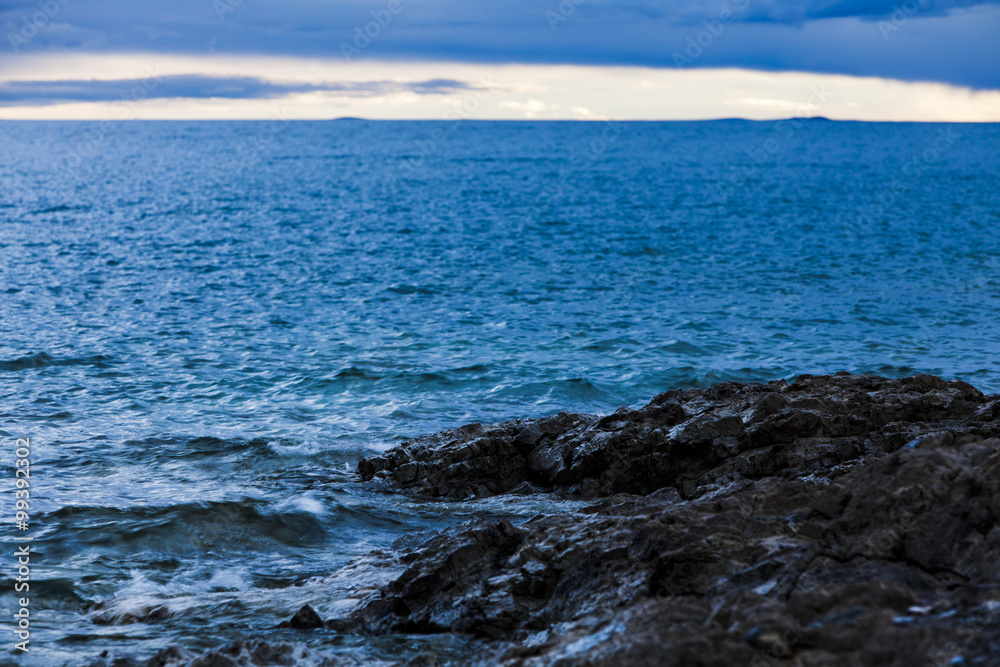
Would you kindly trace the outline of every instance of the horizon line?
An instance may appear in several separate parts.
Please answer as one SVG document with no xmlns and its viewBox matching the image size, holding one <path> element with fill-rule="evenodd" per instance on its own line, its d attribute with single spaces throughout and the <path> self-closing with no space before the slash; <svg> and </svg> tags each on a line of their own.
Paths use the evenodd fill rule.
<svg viewBox="0 0 1000 667">
<path fill-rule="evenodd" d="M 848 118 L 831 118 L 823 116 L 802 117 L 798 116 L 789 116 L 761 119 L 738 117 L 723 117 L 676 119 L 615 119 L 548 118 L 538 119 L 494 118 L 430 119 L 426 118 L 374 118 L 352 117 L 310 118 L 130 118 L 123 119 L 105 118 L 62 118 L 56 119 L 0 118 L 0 123 L 177 123 L 188 122 L 221 123 L 243 122 L 250 123 L 269 123 L 273 122 L 290 123 L 364 122 L 379 123 L 407 122 L 412 123 L 576 123 L 694 123 L 727 122 L 770 123 L 795 121 L 803 122 L 855 123 L 878 124 L 923 124 L 930 125 L 951 124 L 974 125 L 1000 125 L 1000 121 L 954 120 L 871 120 Z"/>
</svg>

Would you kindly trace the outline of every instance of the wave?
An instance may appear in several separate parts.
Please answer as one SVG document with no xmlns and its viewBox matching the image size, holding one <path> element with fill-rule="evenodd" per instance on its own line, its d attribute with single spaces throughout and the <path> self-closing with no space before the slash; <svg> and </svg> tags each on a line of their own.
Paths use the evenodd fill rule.
<svg viewBox="0 0 1000 667">
<path fill-rule="evenodd" d="M 28 591 L 31 595 L 43 600 L 48 607 L 63 606 L 74 608 L 88 601 L 77 590 L 73 580 L 66 578 L 36 579 L 33 574 Z M 12 578 L 0 579 L 0 585 L 5 593 L 14 593 L 16 580 Z"/>
<path fill-rule="evenodd" d="M 112 507 L 70 506 L 39 516 L 39 524 L 59 528 L 39 545 L 47 552 L 77 552 L 82 548 L 92 548 L 103 554 L 111 551 L 129 557 L 148 552 L 189 555 L 204 552 L 270 551 L 282 547 L 300 548 L 325 543 L 332 522 L 325 505 L 317 502 L 293 502 L 276 505 L 267 501 L 245 498 L 239 501 L 191 502 L 168 506 L 136 507 L 121 509 Z M 352 512 L 344 508 L 334 508 L 349 518 Z M 61 559 L 65 554 L 53 553 L 49 558 Z"/>
<path fill-rule="evenodd" d="M 115 361 L 110 357 L 101 354 L 75 358 L 60 358 L 54 357 L 45 352 L 40 352 L 35 354 L 11 360 L 0 361 L 0 371 L 17 372 L 24 370 L 61 366 L 92 366 L 96 368 L 110 368 Z"/>
<path fill-rule="evenodd" d="M 58 205 L 56 206 L 30 212 L 35 215 L 54 213 L 77 211 L 87 211 L 91 210 L 91 206 L 80 206 Z"/>
</svg>

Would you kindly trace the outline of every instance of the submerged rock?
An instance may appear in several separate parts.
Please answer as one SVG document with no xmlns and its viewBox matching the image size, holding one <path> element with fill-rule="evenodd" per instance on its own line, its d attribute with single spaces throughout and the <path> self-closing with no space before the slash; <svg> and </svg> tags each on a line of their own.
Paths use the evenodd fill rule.
<svg viewBox="0 0 1000 667">
<path fill-rule="evenodd" d="M 724 383 L 708 389 L 667 392 L 640 410 L 621 410 L 605 418 L 570 414 L 490 426 L 474 425 L 417 440 L 358 464 L 361 476 L 427 496 L 458 497 L 494 495 L 525 488 L 602 498 L 585 511 L 538 517 L 517 526 L 507 521 L 472 521 L 416 543 L 401 544 L 394 557 L 407 565 L 401 576 L 366 598 L 347 618 L 325 621 L 334 631 L 382 634 L 461 633 L 480 638 L 484 665 L 988 665 L 1000 652 L 1000 406 L 967 384 L 926 376 L 898 380 L 840 374 L 764 384 Z"/>
<path fill-rule="evenodd" d="M 320 667 L 360 667 L 364 665 L 387 665 L 392 663 L 355 658 L 349 655 L 334 658 L 319 654 L 304 646 L 284 643 L 273 643 L 257 639 L 246 641 L 237 641 L 222 647 L 201 652 L 195 652 L 173 646 L 161 650 L 152 658 L 142 661 L 127 657 L 119 658 L 105 654 L 101 660 L 91 662 L 87 667 L 295 667 L 299 666 Z"/>
</svg>

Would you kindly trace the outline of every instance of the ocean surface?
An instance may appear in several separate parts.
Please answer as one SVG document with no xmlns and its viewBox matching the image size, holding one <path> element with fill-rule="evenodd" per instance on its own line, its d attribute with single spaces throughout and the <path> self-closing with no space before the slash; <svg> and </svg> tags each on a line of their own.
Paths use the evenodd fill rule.
<svg viewBox="0 0 1000 667">
<path fill-rule="evenodd" d="M 550 499 L 423 502 L 359 485 L 351 475 L 359 458 L 416 436 L 467 423 L 641 405 L 665 389 L 847 370 L 898 376 L 927 372 L 968 381 L 987 393 L 1000 391 L 1000 126 L 843 123 L 818 120 L 775 123 L 294 122 L 0 123 L 0 442 L 3 448 L 0 664 L 77 665 L 101 654 L 147 658 L 171 643 L 195 650 L 254 636 L 306 644 L 317 652 L 389 661 L 429 651 L 445 659 L 466 655 L 463 640 L 447 636 L 359 638 L 273 629 L 307 601 L 328 617 L 344 607 L 359 578 L 345 564 L 404 535 L 490 515 L 522 519 L 556 509 Z M 31 536 L 31 654 L 13 651 L 14 537 Z M 14 523 L 14 462 L 17 437 L 31 438 L 31 528 L 19 532 Z"/>
</svg>

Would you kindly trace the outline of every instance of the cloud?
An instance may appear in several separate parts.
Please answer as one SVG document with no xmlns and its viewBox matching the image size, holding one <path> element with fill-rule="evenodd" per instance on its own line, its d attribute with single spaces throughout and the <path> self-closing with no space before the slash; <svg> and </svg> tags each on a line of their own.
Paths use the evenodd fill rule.
<svg viewBox="0 0 1000 667">
<path fill-rule="evenodd" d="M 904 5 L 911 5 L 915 7 L 912 13 L 921 12 L 927 16 L 934 15 L 938 16 L 945 15 L 954 10 L 982 5 L 1000 4 L 995 0 L 849 0 L 837 2 L 813 2 L 804 18 L 815 19 L 855 17 L 873 19 L 889 17 Z"/>
<path fill-rule="evenodd" d="M 499 103 L 499 108 L 504 109 L 508 109 L 524 113 L 523 117 L 527 119 L 535 118 L 538 113 L 545 111 L 549 107 L 543 102 L 538 100 L 530 99 L 531 100 L 521 101 L 510 100 Z"/>
<path fill-rule="evenodd" d="M 16 0 L 0 8 L 0 27 L 5 43 L 28 27 L 32 39 L 9 46 L 23 53 L 66 50 L 111 53 L 142 51 L 175 54 L 238 54 L 340 59 L 346 66 L 345 45 L 355 61 L 436 61 L 676 67 L 676 54 L 684 54 L 694 39 L 708 45 L 684 67 L 698 68 L 725 67 L 886 77 L 909 81 L 935 81 L 981 89 L 1000 89 L 1000 0 L 656 0 L 509 0 L 503 3 L 401 0 L 286 0 L 281 3 L 253 3 L 242 0 L 175 0 L 170 3 L 138 3 L 133 0 Z M 37 28 L 30 25 L 42 5 L 59 8 Z M 880 29 L 880 24 L 891 25 L 891 33 Z"/>
<path fill-rule="evenodd" d="M 912 7 L 911 15 L 919 14 L 924 17 L 945 16 L 956 10 L 978 6 L 1000 4 L 1000 0 L 811 0 L 807 1 L 751 0 L 725 0 L 724 2 L 700 3 L 694 12 L 701 20 L 710 19 L 718 15 L 727 6 L 735 11 L 734 22 L 765 22 L 795 25 L 810 21 L 829 19 L 855 18 L 870 21 L 885 19 L 904 6 Z"/>
<path fill-rule="evenodd" d="M 694 69 L 419 62 L 366 62 L 344 68 L 335 60 L 219 56 L 208 58 L 138 54 L 83 55 L 59 68 L 60 59 L 52 55 L 24 57 L 15 64 L 0 63 L 0 90 L 6 89 L 8 101 L 0 105 L 0 119 L 120 119 L 124 108 L 131 119 L 271 119 L 278 113 L 290 119 L 326 119 L 349 116 L 377 119 L 525 119 L 588 119 L 678 120 L 729 117 L 768 119 L 820 115 L 835 119 L 906 121 L 1000 122 L 1000 91 L 973 91 L 937 83 L 911 83 L 877 78 L 736 69 Z M 162 89 L 142 73 L 147 66 L 162 72 Z M 254 97 L 156 97 L 171 92 L 181 95 L 258 95 Z M 13 97 L 37 99 L 41 105 L 11 103 Z M 281 91 L 294 91 L 278 97 L 267 97 Z M 428 72 L 437 73 L 438 79 L 426 79 Z M 188 78 L 168 78 L 186 72 Z M 90 76 L 101 82 L 96 90 Z M 54 102 L 69 97 L 77 101 Z"/>
<path fill-rule="evenodd" d="M 177 75 L 163 76 L 152 73 L 149 77 L 141 79 L 83 80 L 37 80 L 0 82 L 0 106 L 44 106 L 74 102 L 105 102 L 109 101 L 176 98 L 185 99 L 274 99 L 296 93 L 331 92 L 352 96 L 377 96 L 400 92 L 410 92 L 420 95 L 448 94 L 458 91 L 472 89 L 468 84 L 452 79 L 437 79 L 408 83 L 388 81 L 374 81 L 323 83 L 279 83 L 252 76 L 218 77 L 198 75 Z"/>
</svg>

